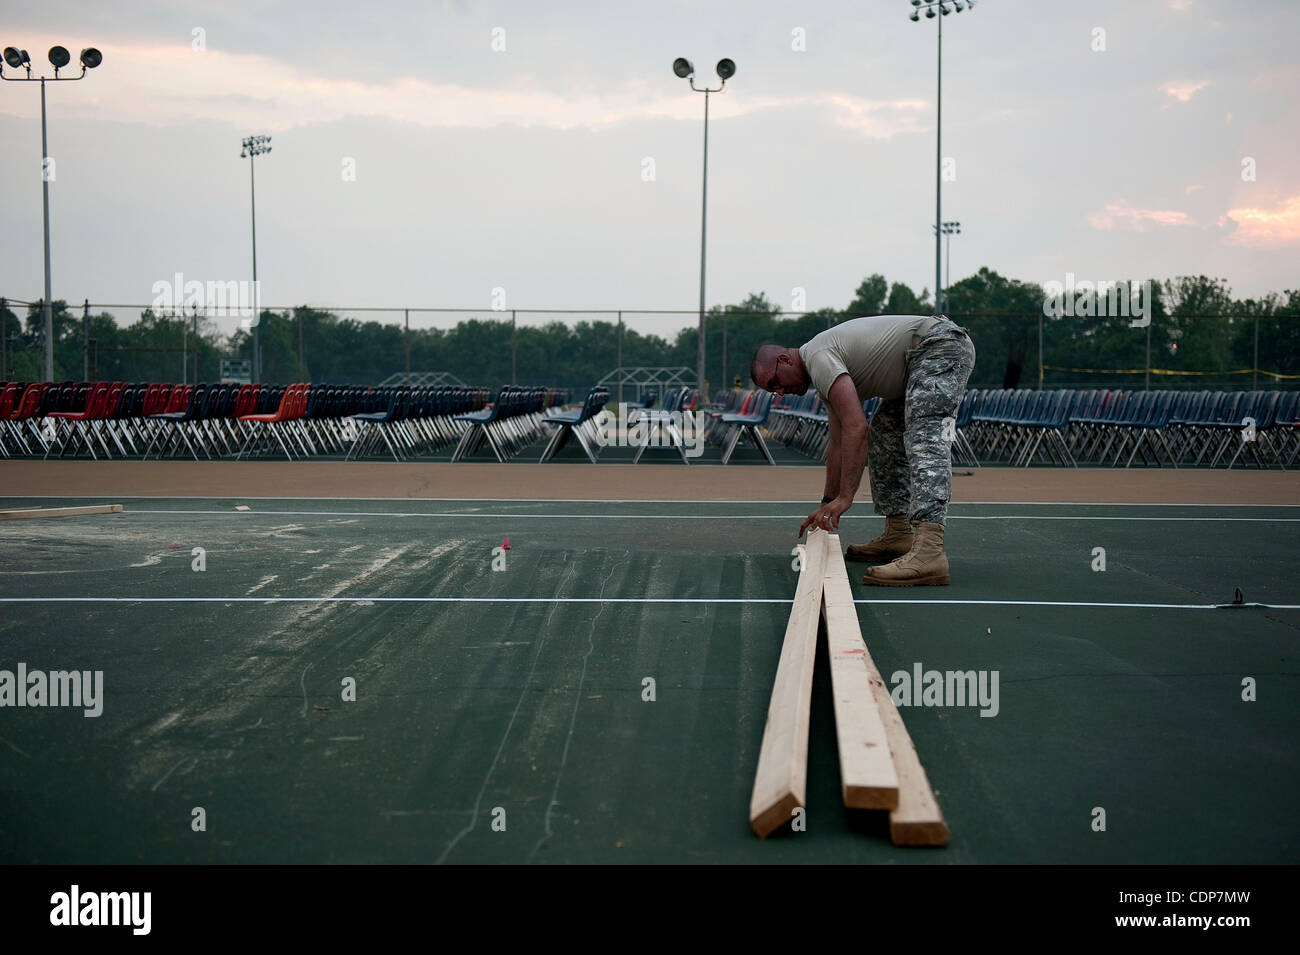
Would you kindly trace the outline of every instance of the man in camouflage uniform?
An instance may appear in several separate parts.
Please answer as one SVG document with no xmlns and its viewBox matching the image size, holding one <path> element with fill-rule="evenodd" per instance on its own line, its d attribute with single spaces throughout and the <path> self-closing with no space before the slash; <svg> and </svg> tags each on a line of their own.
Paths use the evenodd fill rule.
<svg viewBox="0 0 1300 955">
<path fill-rule="evenodd" d="M 883 564 L 869 569 L 863 582 L 883 586 L 949 585 L 950 573 L 943 539 L 951 486 L 951 431 L 945 439 L 945 420 L 954 418 L 975 360 L 975 350 L 967 331 L 943 316 L 880 316 L 855 319 L 832 327 L 797 349 L 765 344 L 756 353 L 750 368 L 754 384 L 777 394 L 802 394 L 814 386 L 827 407 L 830 434 L 825 492 L 821 506 L 800 526 L 800 537 L 808 527 L 837 530 L 840 516 L 849 509 L 867 463 L 868 428 L 861 402 L 874 396 L 883 399 L 873 419 L 869 472 L 875 512 L 886 517 L 885 531 L 869 544 L 849 546 L 845 558 Z"/>
</svg>

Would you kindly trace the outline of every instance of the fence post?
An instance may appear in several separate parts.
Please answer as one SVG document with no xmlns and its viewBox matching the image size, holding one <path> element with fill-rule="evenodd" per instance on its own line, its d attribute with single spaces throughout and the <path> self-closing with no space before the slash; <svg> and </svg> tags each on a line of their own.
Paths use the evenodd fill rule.
<svg viewBox="0 0 1300 955">
<path fill-rule="evenodd" d="M 404 309 L 404 325 L 405 329 L 404 333 L 405 347 L 405 368 L 407 384 L 410 384 L 411 369 L 410 358 L 411 351 L 410 346 L 409 309 Z"/>
<path fill-rule="evenodd" d="M 1149 390 L 1150 386 L 1151 354 L 1151 338 L 1153 321 L 1148 321 L 1146 328 L 1146 349 L 1145 372 L 1145 379 L 1144 390 Z"/>
<path fill-rule="evenodd" d="M 622 357 L 623 339 L 623 325 L 622 312 L 621 309 L 618 313 L 617 371 L 619 378 L 619 403 L 621 406 L 624 401 L 624 392 L 623 383 L 625 376 L 623 369 Z"/>
<path fill-rule="evenodd" d="M 83 301 L 83 380 L 89 381 L 89 311 L 88 298 Z"/>
<path fill-rule="evenodd" d="M 39 323 L 36 333 L 37 339 L 40 343 L 40 347 L 44 350 L 44 345 L 46 338 L 43 321 Z M 42 299 L 33 304 L 41 310 L 41 315 L 44 316 L 44 301 Z"/>
<path fill-rule="evenodd" d="M 727 374 L 728 356 L 728 342 L 727 338 L 728 326 L 728 317 L 724 310 L 722 317 L 722 366 L 721 383 L 729 392 L 731 388 L 731 384 Z"/>
<path fill-rule="evenodd" d="M 1044 316 L 1041 310 L 1038 319 L 1038 390 L 1042 390 L 1043 386 L 1044 368 L 1044 340 L 1043 336 L 1044 324 Z"/>
<path fill-rule="evenodd" d="M 7 381 L 7 341 L 8 337 L 7 326 L 7 319 L 4 317 L 7 307 L 5 298 L 0 297 L 0 381 Z"/>
<path fill-rule="evenodd" d="M 1252 367 L 1252 390 L 1257 390 L 1257 380 L 1259 360 L 1259 315 L 1257 310 L 1255 317 L 1254 340 L 1254 355 Z"/>
<path fill-rule="evenodd" d="M 511 351 L 512 372 L 511 377 L 511 385 L 517 385 L 517 337 L 516 310 L 512 310 L 512 328 Z"/>
</svg>

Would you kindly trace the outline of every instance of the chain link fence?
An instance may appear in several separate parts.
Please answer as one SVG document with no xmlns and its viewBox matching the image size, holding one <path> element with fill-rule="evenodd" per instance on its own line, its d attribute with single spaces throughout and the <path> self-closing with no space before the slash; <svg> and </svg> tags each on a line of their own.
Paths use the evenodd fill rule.
<svg viewBox="0 0 1300 955">
<path fill-rule="evenodd" d="M 373 384 L 389 378 L 443 372 L 473 384 L 550 385 L 581 391 L 623 367 L 680 367 L 697 368 L 697 310 L 456 309 L 424 307 L 264 306 L 258 328 L 264 381 Z M 1145 326 L 1126 318 L 1049 317 L 1039 313 L 954 314 L 952 319 L 970 330 L 979 356 L 969 386 L 986 388 L 1263 389 L 1300 387 L 1300 320 L 1293 316 L 1157 315 Z M 193 381 L 219 381 L 222 359 L 252 357 L 252 316 L 194 306 L 171 309 L 84 301 L 79 305 L 55 302 L 55 379 Z M 835 310 L 808 312 L 746 311 L 715 308 L 707 315 L 705 378 L 709 390 L 748 384 L 749 358 L 760 343 L 799 345 L 831 325 L 854 317 Z M 42 377 L 43 338 L 40 303 L 0 298 L 0 379 L 31 381 Z"/>
</svg>

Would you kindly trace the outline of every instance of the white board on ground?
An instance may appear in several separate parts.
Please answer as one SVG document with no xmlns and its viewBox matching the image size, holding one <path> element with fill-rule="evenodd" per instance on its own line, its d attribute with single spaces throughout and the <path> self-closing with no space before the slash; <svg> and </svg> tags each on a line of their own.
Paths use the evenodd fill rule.
<svg viewBox="0 0 1300 955">
<path fill-rule="evenodd" d="M 750 820 L 754 831 L 763 838 L 792 820 L 795 810 L 805 807 L 807 756 L 811 693 L 826 556 L 827 533 L 813 529 L 803 550 L 802 566 L 788 622 L 770 702 L 751 799 Z"/>
</svg>

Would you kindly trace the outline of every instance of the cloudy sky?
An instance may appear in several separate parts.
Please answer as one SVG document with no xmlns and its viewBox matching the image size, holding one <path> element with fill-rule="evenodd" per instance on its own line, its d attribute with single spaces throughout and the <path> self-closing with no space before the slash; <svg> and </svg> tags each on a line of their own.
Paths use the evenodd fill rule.
<svg viewBox="0 0 1300 955">
<path fill-rule="evenodd" d="M 908 22 L 909 0 L 594 0 L 398 2 L 41 2 L 0 13 L 0 44 L 24 47 L 43 73 L 50 45 L 101 48 L 105 61 L 83 81 L 48 87 L 54 296 L 78 302 L 149 303 L 159 280 L 229 281 L 250 277 L 249 162 L 238 157 L 242 136 L 271 134 L 273 153 L 256 160 L 258 265 L 263 304 L 488 307 L 506 307 L 689 309 L 698 304 L 702 97 L 670 72 L 675 56 L 693 59 L 703 82 L 724 55 L 738 66 L 724 93 L 710 97 L 708 303 L 731 303 L 760 290 L 789 311 L 802 288 L 807 309 L 846 305 L 866 273 L 932 288 L 935 157 L 936 21 Z M 1290 0 L 1094 0 L 980 0 L 975 9 L 944 19 L 944 155 L 954 178 L 944 184 L 944 217 L 963 223 L 951 247 L 953 281 L 984 265 L 1021 280 L 1120 279 L 1203 273 L 1226 279 L 1240 296 L 1297 286 L 1300 245 L 1300 5 Z M 0 84 L 0 296 L 32 300 L 42 293 L 39 86 Z M 668 332 L 679 322 L 661 319 L 650 330 Z"/>
</svg>

